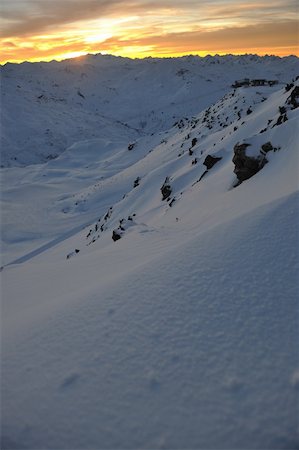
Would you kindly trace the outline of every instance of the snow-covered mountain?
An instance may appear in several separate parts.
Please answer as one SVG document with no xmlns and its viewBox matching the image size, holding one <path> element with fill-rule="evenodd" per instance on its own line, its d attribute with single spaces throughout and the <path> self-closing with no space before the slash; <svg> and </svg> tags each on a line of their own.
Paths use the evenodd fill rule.
<svg viewBox="0 0 299 450">
<path fill-rule="evenodd" d="M 132 60 L 99 55 L 58 63 L 7 65 L 2 68 L 2 170 L 3 312 L 2 402 L 3 448 L 94 449 L 180 448 L 189 449 L 289 449 L 298 447 L 297 397 L 299 384 L 298 331 L 298 119 L 299 91 L 297 58 L 258 57 L 254 56 Z"/>
<path fill-rule="evenodd" d="M 160 59 L 149 58 L 142 60 L 99 55 L 89 55 L 82 59 L 72 59 L 61 62 L 39 63 L 7 64 L 1 68 L 1 93 L 2 155 L 1 164 L 6 167 L 32 164 L 46 161 L 60 154 L 70 146 L 80 140 L 108 137 L 114 134 L 125 136 L 132 139 L 141 135 L 169 129 L 174 122 L 185 116 L 190 117 L 197 114 L 220 99 L 229 90 L 232 83 L 237 79 L 246 77 L 270 79 L 285 83 L 297 75 L 298 62 L 296 57 L 280 58 L 271 56 L 262 58 L 252 55 L 240 57 L 231 56 L 219 57 L 191 57 Z"/>
</svg>

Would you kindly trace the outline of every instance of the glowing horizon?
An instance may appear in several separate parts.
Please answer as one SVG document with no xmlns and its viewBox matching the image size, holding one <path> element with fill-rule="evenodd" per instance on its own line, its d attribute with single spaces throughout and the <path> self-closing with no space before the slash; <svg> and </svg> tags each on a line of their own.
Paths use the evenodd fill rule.
<svg viewBox="0 0 299 450">
<path fill-rule="evenodd" d="M 298 31 L 297 8 L 295 0 L 280 1 L 232 0 L 187 0 L 182 4 L 177 0 L 109 0 L 87 0 L 83 2 L 76 0 L 2 0 L 1 20 L 2 28 L 0 39 L 2 49 L 0 63 L 10 62 L 63 60 L 69 58 L 99 53 L 133 58 L 156 57 L 174 57 L 192 54 L 202 56 L 220 54 L 242 54 L 275 55 L 279 56 L 298 55 Z"/>
</svg>

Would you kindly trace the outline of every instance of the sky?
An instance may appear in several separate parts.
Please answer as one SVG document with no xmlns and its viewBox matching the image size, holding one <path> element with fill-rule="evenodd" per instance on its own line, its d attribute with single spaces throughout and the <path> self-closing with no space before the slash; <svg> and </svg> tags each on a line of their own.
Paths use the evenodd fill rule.
<svg viewBox="0 0 299 450">
<path fill-rule="evenodd" d="M 285 55 L 298 54 L 299 31 L 298 24 L 298 0 L 123 0 L 0 0 L 0 63 L 10 62 L 59 60 L 91 53 L 111 54 L 132 57 L 164 57 L 197 54 L 201 56 L 217 54 L 242 54 L 246 53 Z"/>
</svg>

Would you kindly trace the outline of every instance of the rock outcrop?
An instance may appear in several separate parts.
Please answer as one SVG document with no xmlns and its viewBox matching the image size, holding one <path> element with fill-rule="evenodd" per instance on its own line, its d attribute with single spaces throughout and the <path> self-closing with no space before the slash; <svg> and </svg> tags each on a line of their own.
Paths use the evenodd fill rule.
<svg viewBox="0 0 299 450">
<path fill-rule="evenodd" d="M 207 168 L 207 170 L 211 169 L 216 163 L 222 159 L 222 157 L 214 157 L 210 155 L 207 155 L 203 163 Z"/>
<path fill-rule="evenodd" d="M 299 86 L 295 86 L 287 100 L 287 104 L 291 105 L 292 107 L 292 109 L 296 109 L 299 105 Z"/>
<path fill-rule="evenodd" d="M 169 181 L 169 177 L 166 177 L 166 178 L 160 190 L 161 190 L 162 196 L 162 200 L 164 200 L 171 196 L 172 189 Z"/>
<path fill-rule="evenodd" d="M 267 161 L 265 157 L 257 156 L 259 157 L 248 156 L 246 153 L 246 149 L 251 145 L 247 143 L 238 144 L 234 145 L 234 155 L 232 161 L 235 165 L 234 173 L 235 173 L 238 179 L 239 183 L 240 183 L 250 178 L 254 175 L 265 165 Z"/>
</svg>

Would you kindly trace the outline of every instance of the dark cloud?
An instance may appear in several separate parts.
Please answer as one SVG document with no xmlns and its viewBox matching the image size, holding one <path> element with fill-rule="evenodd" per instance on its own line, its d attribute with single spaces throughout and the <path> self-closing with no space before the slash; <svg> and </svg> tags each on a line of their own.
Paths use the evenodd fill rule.
<svg viewBox="0 0 299 450">
<path fill-rule="evenodd" d="M 3 20 L 1 36 L 3 37 L 31 35 L 44 32 L 57 27 L 78 21 L 102 18 L 112 15 L 131 14 L 143 13 L 146 11 L 157 11 L 166 8 L 172 8 L 176 5 L 176 1 L 163 0 L 159 1 L 113 0 L 2 0 L 3 6 L 0 12 L 0 16 Z M 194 0 L 184 2 L 184 8 L 194 5 Z"/>
<path fill-rule="evenodd" d="M 181 20 L 184 15 L 189 16 L 189 20 L 200 21 L 209 21 L 223 19 L 230 17 L 237 18 L 255 17 L 259 22 L 265 14 L 281 14 L 291 12 L 296 13 L 296 4 L 294 0 L 286 0 L 283 5 L 278 0 L 259 2 L 251 0 L 136 0 L 1 0 L 0 18 L 2 16 L 2 31 L 0 35 L 4 38 L 27 36 L 49 32 L 77 21 L 96 19 L 112 16 L 120 16 L 124 14 L 152 14 L 159 11 L 165 15 L 169 12 L 179 10 L 183 14 L 176 19 Z"/>
<path fill-rule="evenodd" d="M 122 0 L 87 0 L 83 1 L 73 0 L 42 0 L 40 1 L 32 0 L 26 2 L 26 10 L 23 3 L 22 9 L 14 8 L 15 9 L 5 8 L 1 16 L 6 19 L 2 28 L 1 36 L 3 37 L 31 35 L 44 32 L 55 27 L 63 25 L 80 20 L 89 19 L 99 15 L 105 14 L 106 11 L 111 10 L 115 7 L 120 5 L 126 1 Z M 15 0 L 11 0 L 10 3 L 14 3 Z"/>
<path fill-rule="evenodd" d="M 4 48 L 17 48 L 16 44 L 12 42 L 8 41 L 3 41 L 2 44 Z"/>
</svg>

